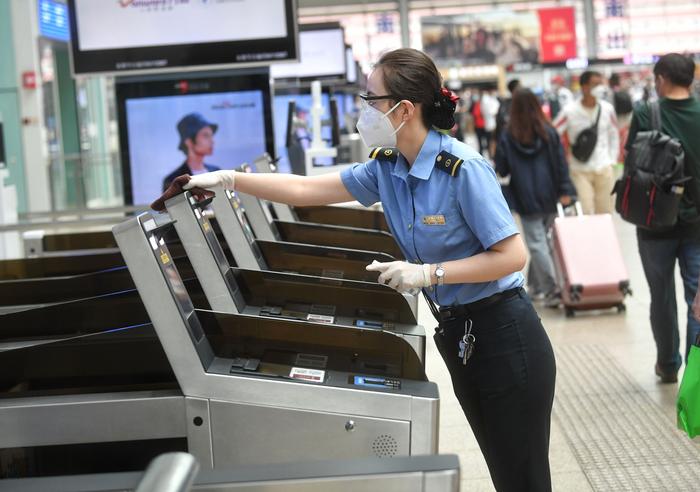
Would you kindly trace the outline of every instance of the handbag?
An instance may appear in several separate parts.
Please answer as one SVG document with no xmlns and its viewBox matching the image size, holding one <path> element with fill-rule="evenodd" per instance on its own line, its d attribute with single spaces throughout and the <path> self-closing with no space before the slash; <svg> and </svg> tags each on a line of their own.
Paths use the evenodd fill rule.
<svg viewBox="0 0 700 492">
<path fill-rule="evenodd" d="M 594 124 L 580 132 L 575 141 L 571 147 L 572 155 L 579 161 L 583 163 L 587 162 L 593 154 L 597 143 L 598 133 L 598 125 L 602 111 L 602 106 L 598 105 L 598 113 L 596 118 Z"/>
<path fill-rule="evenodd" d="M 687 363 L 680 386 L 677 401 L 677 425 L 679 429 L 685 431 L 690 438 L 693 438 L 700 434 L 700 347 L 697 345 L 698 341 L 696 338 L 696 343 L 691 347 Z"/>
</svg>

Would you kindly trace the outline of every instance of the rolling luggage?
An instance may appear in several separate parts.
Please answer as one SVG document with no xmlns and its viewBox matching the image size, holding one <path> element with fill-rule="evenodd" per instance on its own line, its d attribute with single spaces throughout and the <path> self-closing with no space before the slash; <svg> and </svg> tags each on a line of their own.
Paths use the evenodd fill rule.
<svg viewBox="0 0 700 492">
<path fill-rule="evenodd" d="M 573 216 L 566 216 L 563 207 L 559 206 L 559 216 L 555 219 L 552 231 L 552 248 L 558 283 L 567 317 L 573 317 L 576 310 L 588 310 L 610 308 L 617 308 L 618 312 L 626 311 L 624 300 L 626 295 L 631 294 L 629 278 L 615 230 L 611 214 L 591 215 L 583 215 L 580 204 L 576 202 L 575 207 L 577 214 Z"/>
</svg>

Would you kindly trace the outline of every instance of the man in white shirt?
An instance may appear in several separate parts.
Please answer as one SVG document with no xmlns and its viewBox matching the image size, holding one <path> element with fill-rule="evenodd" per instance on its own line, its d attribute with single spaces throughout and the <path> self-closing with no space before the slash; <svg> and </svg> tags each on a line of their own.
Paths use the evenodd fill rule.
<svg viewBox="0 0 700 492">
<path fill-rule="evenodd" d="M 562 110 L 555 120 L 554 125 L 559 133 L 566 136 L 570 146 L 576 142 L 579 135 L 587 128 L 594 126 L 597 119 L 597 140 L 591 156 L 584 162 L 578 160 L 569 152 L 570 172 L 572 180 L 577 189 L 579 199 L 585 214 L 612 213 L 613 205 L 611 193 L 614 183 L 613 167 L 617 162 L 619 147 L 619 132 L 614 107 L 604 99 L 605 91 L 602 74 L 592 71 L 587 71 L 580 76 L 582 99 L 570 104 Z"/>
</svg>

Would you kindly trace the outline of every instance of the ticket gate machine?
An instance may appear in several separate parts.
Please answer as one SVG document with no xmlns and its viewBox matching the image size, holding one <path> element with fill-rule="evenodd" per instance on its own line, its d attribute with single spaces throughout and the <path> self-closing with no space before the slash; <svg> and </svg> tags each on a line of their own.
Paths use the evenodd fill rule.
<svg viewBox="0 0 700 492">
<path fill-rule="evenodd" d="M 271 272 L 248 271 L 230 267 L 208 219 L 201 211 L 203 204 L 198 204 L 189 191 L 168 200 L 166 206 L 185 250 L 214 310 L 233 313 L 240 312 L 257 315 L 300 318 L 305 320 L 371 329 L 383 329 L 406 338 L 423 361 L 425 350 L 425 333 L 422 327 L 416 325 L 416 316 L 404 297 L 392 289 L 376 283 L 362 282 Z M 262 283 L 267 285 L 265 289 L 253 290 Z M 243 293 L 246 289 L 250 294 L 246 297 Z M 251 250 L 246 243 L 243 248 Z M 237 248 L 231 248 L 235 255 Z"/>
<path fill-rule="evenodd" d="M 307 323 L 291 320 L 282 322 L 258 317 L 236 316 L 194 310 L 159 231 L 170 224 L 159 225 L 151 214 L 146 213 L 115 227 L 114 234 L 178 381 L 185 395 L 188 420 L 188 445 L 204 466 L 291 461 L 295 456 L 336 457 L 368 455 L 433 454 L 437 449 L 438 398 L 436 385 L 426 381 L 421 362 L 412 347 L 403 339 L 387 332 Z M 206 333 L 212 330 L 230 341 L 230 346 L 222 352 L 215 352 Z"/>
<path fill-rule="evenodd" d="M 377 251 L 389 254 L 397 259 L 403 259 L 403 254 L 398 245 L 391 234 L 385 231 L 342 226 L 301 222 L 293 222 L 274 219 L 268 210 L 257 197 L 241 193 L 237 193 L 245 210 L 256 238 L 271 241 L 284 241 L 364 250 Z"/>
<path fill-rule="evenodd" d="M 105 331 L 0 351 L 0 464 L 19 453 L 29 456 L 55 450 L 51 456 L 62 457 L 78 451 L 83 459 L 69 461 L 76 467 L 88 461 L 98 467 L 116 466 L 124 459 L 151 451 L 189 450 L 205 468 L 224 468 L 236 465 L 296 462 L 301 455 L 307 460 L 434 454 L 437 450 L 438 396 L 436 385 L 425 380 L 425 372 L 414 350 L 405 340 L 390 333 L 291 320 L 227 314 L 195 309 L 161 235 L 167 224 L 157 224 L 153 215 L 145 214 L 115 227 L 115 235 L 152 324 L 109 328 L 109 313 L 105 313 Z M 53 462 L 36 459 L 42 467 Z"/>
<path fill-rule="evenodd" d="M 135 472 L 0 480 L 0 488 L 5 492 L 183 492 L 191 490 L 201 492 L 313 492 L 385 492 L 390 491 L 413 492 L 459 492 L 459 460 L 453 455 L 338 460 L 244 467 L 212 471 L 198 471 L 192 456 L 185 453 L 168 453 L 158 457 L 150 464 L 145 473 Z"/>
<path fill-rule="evenodd" d="M 286 204 L 271 202 L 269 204 L 274 214 L 276 219 L 287 222 L 295 221 L 378 230 L 390 232 L 387 222 L 382 211 L 363 208 L 354 208 L 338 206 L 318 206 L 292 207 Z M 277 170 L 273 168 L 272 159 L 265 153 L 254 160 L 254 165 L 257 172 L 262 173 L 271 173 Z"/>
<path fill-rule="evenodd" d="M 271 241 L 256 239 L 253 233 L 247 210 L 240 204 L 239 195 L 222 187 L 216 187 L 212 204 L 217 220 L 216 225 L 220 230 L 226 241 L 237 265 L 244 268 L 283 271 L 293 268 L 295 272 L 319 276 L 377 282 L 377 272 L 369 272 L 364 268 L 374 260 L 381 262 L 394 261 L 393 257 L 384 253 L 354 250 L 329 246 L 309 245 L 279 241 Z M 415 316 L 417 317 L 418 295 L 403 294 Z"/>
</svg>

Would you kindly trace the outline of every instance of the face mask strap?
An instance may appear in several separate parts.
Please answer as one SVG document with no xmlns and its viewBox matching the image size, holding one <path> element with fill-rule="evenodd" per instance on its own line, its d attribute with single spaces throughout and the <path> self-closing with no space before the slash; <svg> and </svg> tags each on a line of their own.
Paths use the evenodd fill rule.
<svg viewBox="0 0 700 492">
<path fill-rule="evenodd" d="M 403 100 L 402 100 L 398 102 L 390 109 L 390 110 L 385 113 L 384 112 L 384 117 L 388 119 L 388 115 L 392 112 L 400 105 Z M 400 125 L 393 131 L 391 135 L 396 135 L 401 128 L 405 125 L 406 121 L 402 121 Z"/>
</svg>

